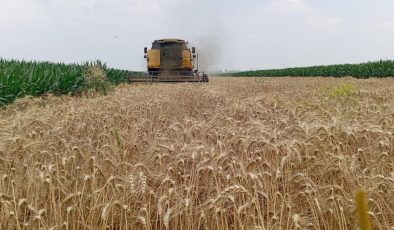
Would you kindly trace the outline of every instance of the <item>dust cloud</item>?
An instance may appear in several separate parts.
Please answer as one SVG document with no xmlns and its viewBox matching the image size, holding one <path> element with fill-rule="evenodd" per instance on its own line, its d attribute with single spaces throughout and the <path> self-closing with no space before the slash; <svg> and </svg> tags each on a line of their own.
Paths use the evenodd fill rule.
<svg viewBox="0 0 394 230">
<path fill-rule="evenodd" d="M 228 37 L 226 31 L 225 21 L 228 19 L 221 13 L 216 11 L 212 4 L 217 4 L 207 0 L 195 1 L 185 1 L 177 0 L 170 3 L 163 8 L 163 12 L 165 12 L 165 17 L 161 18 L 164 26 L 160 28 L 156 32 L 158 38 L 165 37 L 184 39 L 189 42 L 189 47 L 196 47 L 196 52 L 198 55 L 198 61 L 199 71 L 209 72 L 218 70 L 222 63 L 223 45 L 224 38 Z M 197 67 L 197 60 L 194 65 Z"/>
<path fill-rule="evenodd" d="M 198 70 L 208 72 L 217 70 L 222 54 L 222 49 L 221 36 L 213 34 L 206 35 L 192 39 L 191 46 L 196 46 L 196 53 L 198 56 Z M 197 63 L 195 63 L 195 67 L 197 68 Z"/>
</svg>

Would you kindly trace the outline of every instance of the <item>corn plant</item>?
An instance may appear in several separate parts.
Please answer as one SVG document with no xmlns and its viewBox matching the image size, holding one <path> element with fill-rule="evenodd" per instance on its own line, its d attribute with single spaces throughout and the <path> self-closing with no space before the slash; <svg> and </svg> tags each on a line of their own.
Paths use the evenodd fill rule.
<svg viewBox="0 0 394 230">
<path fill-rule="evenodd" d="M 125 70 L 120 70 L 111 68 L 107 68 L 107 66 L 99 61 L 93 62 L 87 62 L 83 64 L 70 64 L 45 62 L 23 61 L 0 59 L 0 106 L 13 102 L 16 98 L 26 96 L 26 95 L 37 96 L 47 93 L 52 93 L 58 95 L 71 93 L 85 90 L 87 85 L 83 75 L 87 66 L 97 65 L 104 70 L 109 82 L 115 84 L 126 82 L 129 74 L 140 74 L 137 72 L 132 72 Z"/>
<path fill-rule="evenodd" d="M 394 77 L 394 60 L 379 60 L 381 61 L 370 62 L 358 64 L 345 64 L 320 66 L 302 67 L 279 69 L 262 70 L 250 71 L 246 71 L 238 72 L 230 74 L 230 76 L 262 77 L 282 77 L 286 76 L 295 77 L 311 77 L 315 76 L 330 77 L 344 77 L 349 76 L 357 78 L 363 78 L 376 77 L 380 78 L 385 77 Z M 223 75 L 229 75 L 228 73 Z"/>
</svg>

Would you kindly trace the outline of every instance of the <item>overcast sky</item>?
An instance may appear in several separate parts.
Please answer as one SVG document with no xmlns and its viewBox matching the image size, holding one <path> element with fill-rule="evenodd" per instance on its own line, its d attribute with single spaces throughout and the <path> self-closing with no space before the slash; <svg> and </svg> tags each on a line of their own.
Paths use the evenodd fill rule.
<svg viewBox="0 0 394 230">
<path fill-rule="evenodd" d="M 382 59 L 394 59 L 394 0 L 388 0 L 236 0 L 11 0 L 0 0 L 0 57 L 30 60 L 43 60 L 57 62 L 80 62 L 99 59 L 106 62 L 109 66 L 134 70 L 145 70 L 145 61 L 143 57 L 143 46 L 150 46 L 153 40 L 170 37 L 186 39 L 197 48 L 202 60 L 203 66 L 206 70 L 263 69 L 341 63 L 354 63 Z"/>
</svg>

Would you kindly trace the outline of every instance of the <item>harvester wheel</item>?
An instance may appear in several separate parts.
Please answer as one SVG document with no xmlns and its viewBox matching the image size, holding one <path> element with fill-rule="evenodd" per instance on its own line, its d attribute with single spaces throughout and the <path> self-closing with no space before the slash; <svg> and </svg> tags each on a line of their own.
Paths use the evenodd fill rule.
<svg viewBox="0 0 394 230">
<path fill-rule="evenodd" d="M 204 83 L 205 82 L 209 82 L 209 79 L 207 74 L 204 74 L 202 79 Z"/>
</svg>

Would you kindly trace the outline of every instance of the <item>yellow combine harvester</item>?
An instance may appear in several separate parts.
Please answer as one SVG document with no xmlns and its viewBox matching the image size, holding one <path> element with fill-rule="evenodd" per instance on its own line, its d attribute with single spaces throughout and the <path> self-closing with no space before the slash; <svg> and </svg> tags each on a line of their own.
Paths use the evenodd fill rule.
<svg viewBox="0 0 394 230">
<path fill-rule="evenodd" d="M 198 56 L 195 51 L 195 47 L 189 48 L 188 44 L 185 40 L 177 39 L 159 39 L 161 40 L 156 40 L 152 43 L 152 47 L 148 50 L 147 46 L 144 49 L 144 56 L 147 61 L 147 68 L 148 72 L 143 76 L 138 77 L 130 76 L 128 79 L 129 83 L 136 82 L 208 82 L 209 80 L 207 74 L 198 71 Z M 194 68 L 194 63 L 197 62 L 196 64 L 197 68 Z"/>
</svg>

